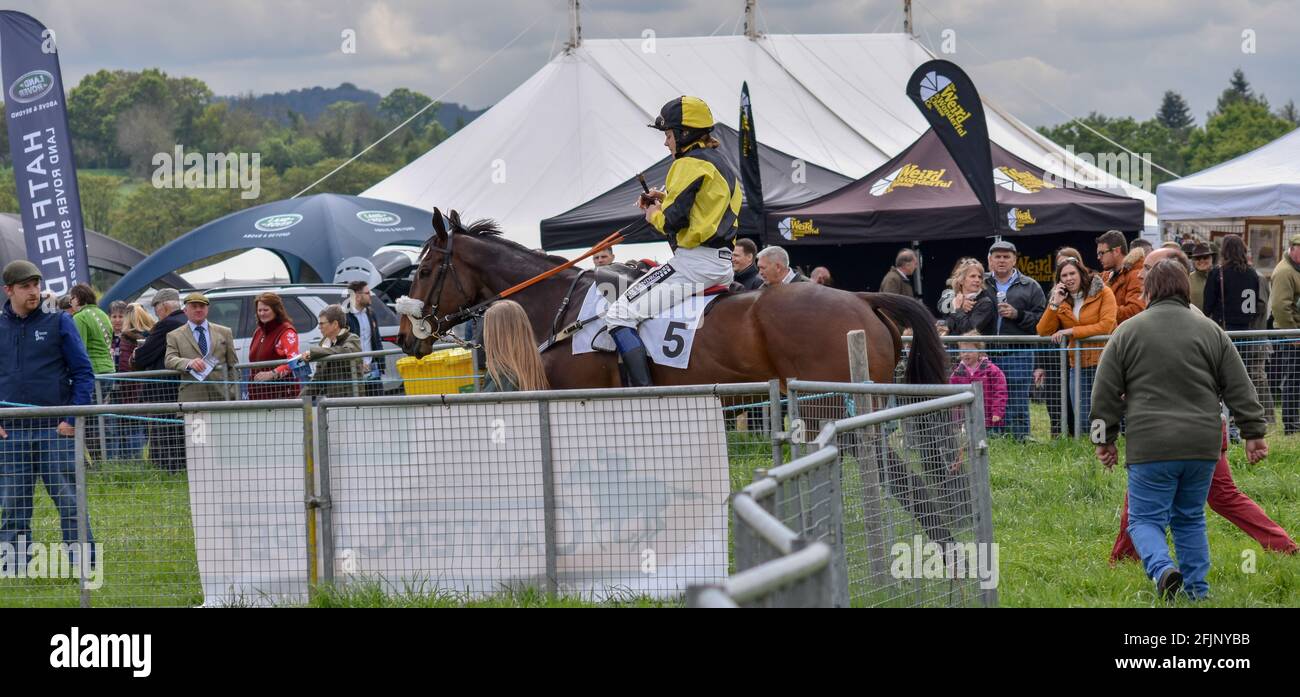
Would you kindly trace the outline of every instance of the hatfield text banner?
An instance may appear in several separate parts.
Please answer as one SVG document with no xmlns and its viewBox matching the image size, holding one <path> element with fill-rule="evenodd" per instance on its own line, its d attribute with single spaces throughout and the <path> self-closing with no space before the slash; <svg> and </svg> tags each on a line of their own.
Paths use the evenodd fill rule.
<svg viewBox="0 0 1300 697">
<path fill-rule="evenodd" d="M 76 283 L 90 283 L 90 278 L 82 215 L 63 90 L 54 34 L 32 17 L 15 11 L 0 11 L 0 73 L 3 77 L 4 101 L 17 194 L 25 235 L 28 259 L 41 269 L 46 290 L 62 296 Z"/>
</svg>

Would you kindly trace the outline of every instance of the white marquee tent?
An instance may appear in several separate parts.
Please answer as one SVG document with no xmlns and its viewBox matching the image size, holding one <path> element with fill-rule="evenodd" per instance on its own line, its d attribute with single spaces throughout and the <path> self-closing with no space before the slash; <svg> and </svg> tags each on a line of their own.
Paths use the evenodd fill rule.
<svg viewBox="0 0 1300 697">
<path fill-rule="evenodd" d="M 1157 191 L 1160 220 L 1182 220 L 1239 218 L 1255 216 L 1300 216 L 1300 128 L 1263 146 L 1233 159 L 1189 176 L 1159 185 Z"/>
<path fill-rule="evenodd" d="M 757 135 L 764 144 L 854 178 L 861 177 L 903 150 L 927 128 L 926 121 L 905 95 L 905 82 L 917 66 L 934 56 L 912 36 L 905 34 L 856 34 L 848 35 L 785 35 L 589 40 L 561 54 L 481 116 L 446 141 L 361 194 L 423 208 L 458 208 L 467 218 L 496 217 L 511 238 L 529 247 L 539 247 L 539 221 L 575 207 L 615 186 L 666 155 L 660 134 L 645 127 L 666 101 L 681 94 L 699 95 L 711 105 L 716 119 L 736 128 L 741 82 L 748 81 L 754 105 Z M 1073 160 L 1073 156 L 985 99 L 990 138 L 1019 157 L 1046 168 Z M 1155 196 L 1126 184 L 1115 191 L 1146 201 L 1149 225 L 1155 225 Z"/>
</svg>

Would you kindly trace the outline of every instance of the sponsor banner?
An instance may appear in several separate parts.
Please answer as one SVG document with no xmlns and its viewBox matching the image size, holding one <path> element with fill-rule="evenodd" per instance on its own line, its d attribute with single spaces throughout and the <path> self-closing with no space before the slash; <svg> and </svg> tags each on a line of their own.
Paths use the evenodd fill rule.
<svg viewBox="0 0 1300 697">
<path fill-rule="evenodd" d="M 987 128 L 981 101 L 972 81 L 957 65 L 945 60 L 932 60 L 920 65 L 908 80 L 906 93 L 925 117 L 952 157 L 986 212 L 992 233 L 998 232 L 1002 227 L 995 195 L 992 160 Z"/>
<path fill-rule="evenodd" d="M 952 181 L 945 177 L 946 169 L 925 169 L 909 163 L 878 180 L 871 186 L 870 193 L 875 197 L 883 196 L 899 188 L 926 187 L 941 188 L 946 189 L 952 187 Z"/>
<path fill-rule="evenodd" d="M 812 219 L 803 220 L 793 217 L 788 217 L 781 220 L 778 224 L 778 230 L 783 238 L 790 241 L 794 241 L 806 236 L 815 236 L 820 234 L 820 229 L 814 224 Z"/>
<path fill-rule="evenodd" d="M 759 148 L 755 128 L 752 106 L 747 83 L 742 83 L 739 128 L 738 134 L 740 174 L 746 205 L 755 216 L 759 226 L 758 235 L 762 237 L 765 209 L 758 152 Z"/>
<path fill-rule="evenodd" d="M 1056 188 L 1053 184 L 1046 182 L 1031 171 L 1018 169 L 1007 166 L 994 168 L 992 174 L 994 183 L 1000 188 L 1020 194 L 1033 194 L 1045 189 L 1051 189 Z"/>
<path fill-rule="evenodd" d="M 1038 222 L 1034 217 L 1030 209 L 1015 208 L 1011 208 L 1006 215 L 1007 225 L 1010 230 L 1019 232 L 1023 230 L 1028 226 Z"/>
<path fill-rule="evenodd" d="M 292 213 L 268 216 L 258 219 L 254 224 L 255 229 L 264 232 L 278 232 L 292 227 L 303 221 L 302 214 Z"/>
<path fill-rule="evenodd" d="M 357 212 L 356 217 L 363 222 L 379 227 L 392 227 L 401 224 L 401 217 L 395 213 L 379 210 L 367 210 Z"/>
<path fill-rule="evenodd" d="M 45 289 L 58 295 L 66 294 L 73 285 L 90 282 L 90 270 L 64 94 L 54 35 L 35 19 L 20 12 L 0 11 L 0 72 L 4 87 L 4 105 L 18 201 L 26 240 L 27 258 L 41 269 Z"/>
</svg>

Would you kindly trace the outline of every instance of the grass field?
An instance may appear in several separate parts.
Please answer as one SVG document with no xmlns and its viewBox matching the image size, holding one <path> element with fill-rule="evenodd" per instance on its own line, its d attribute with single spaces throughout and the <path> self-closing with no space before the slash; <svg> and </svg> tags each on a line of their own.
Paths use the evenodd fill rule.
<svg viewBox="0 0 1300 697">
<path fill-rule="evenodd" d="M 1140 567 L 1130 562 L 1111 569 L 1106 560 L 1116 532 L 1125 483 L 1123 471 L 1106 472 L 1094 459 L 1091 445 L 1082 441 L 1049 441 L 1044 433 L 1035 432 L 1041 443 L 1019 444 L 993 439 L 990 452 L 995 538 L 1001 548 L 999 597 L 1001 606 L 1091 606 L 1124 607 L 1159 606 Z M 107 546 L 104 587 L 91 594 L 95 605 L 199 605 L 202 601 L 190 523 L 188 491 L 184 475 L 169 475 L 126 463 L 108 463 L 91 475 L 92 521 L 97 539 Z M 1213 566 L 1210 576 L 1211 598 L 1204 606 L 1300 606 L 1300 559 L 1263 552 L 1256 543 L 1219 516 L 1207 511 Z M 1293 534 L 1300 526 L 1300 437 L 1270 436 L 1270 458 L 1254 467 L 1246 464 L 1240 445 L 1229 450 L 1237 485 Z M 548 597 L 542 592 L 524 590 L 470 603 L 453 593 L 430 593 L 419 587 L 386 597 L 377 586 L 363 584 L 320 593 L 310 604 L 316 607 L 363 607 L 386 606 L 562 607 L 591 605 L 587 600 Z M 75 580 L 0 579 L 0 606 L 75 606 L 79 599 Z M 733 434 L 733 452 L 744 452 L 733 460 L 732 489 L 750 482 L 753 468 L 769 463 L 763 438 Z M 58 540 L 58 519 L 48 497 L 38 493 L 34 522 L 36 540 Z M 623 607 L 650 607 L 679 605 L 633 597 L 615 597 L 602 604 Z"/>
</svg>

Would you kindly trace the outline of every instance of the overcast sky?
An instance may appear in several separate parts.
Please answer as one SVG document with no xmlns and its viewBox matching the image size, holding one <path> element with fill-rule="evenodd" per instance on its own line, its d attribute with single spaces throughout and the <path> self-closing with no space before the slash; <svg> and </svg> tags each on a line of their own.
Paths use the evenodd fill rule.
<svg viewBox="0 0 1300 697">
<path fill-rule="evenodd" d="M 170 74 L 201 78 L 218 94 L 261 93 L 350 82 L 383 94 L 400 85 L 452 101 L 479 108 L 494 103 L 537 70 L 568 37 L 567 0 L 11 0 L 7 7 L 31 13 L 57 32 L 67 89 L 93 70 L 158 67 Z M 938 51 L 946 28 L 955 31 L 957 53 L 949 57 L 970 71 L 980 91 L 1033 126 L 1060 122 L 1092 111 L 1148 118 L 1167 88 L 1184 94 L 1200 124 L 1234 69 L 1241 66 L 1257 91 L 1265 93 L 1275 107 L 1300 96 L 1300 0 L 917 0 L 914 11 L 919 39 Z M 584 38 L 638 37 L 649 27 L 661 37 L 739 33 L 744 0 L 582 0 Z M 902 30 L 902 0 L 760 0 L 761 28 L 772 33 L 851 33 Z M 453 86 L 523 31 L 523 36 L 457 88 Z M 356 54 L 342 53 L 343 31 L 356 33 Z M 1255 53 L 1242 52 L 1245 30 L 1254 31 Z"/>
</svg>

